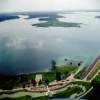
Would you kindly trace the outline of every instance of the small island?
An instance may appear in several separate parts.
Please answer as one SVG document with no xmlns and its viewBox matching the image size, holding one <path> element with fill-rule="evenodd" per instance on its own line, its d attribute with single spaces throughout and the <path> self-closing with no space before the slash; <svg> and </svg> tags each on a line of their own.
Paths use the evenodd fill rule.
<svg viewBox="0 0 100 100">
<path fill-rule="evenodd" d="M 95 17 L 99 19 L 100 17 L 100 16 L 97 16 Z"/>
<path fill-rule="evenodd" d="M 8 20 L 19 19 L 19 17 L 17 15 L 13 14 L 0 14 L 0 22 L 3 22 Z"/>
<path fill-rule="evenodd" d="M 46 17 L 40 18 L 39 17 L 39 21 L 43 23 L 32 24 L 34 25 L 32 26 L 43 27 L 81 27 L 79 26 L 83 23 L 79 23 L 65 22 L 59 21 L 58 17 L 52 17 L 50 16 L 48 17 L 44 18 Z M 60 16 L 59 15 L 59 17 L 60 17 Z M 61 16 L 61 18 L 62 18 L 62 17 Z M 43 22 L 44 21 L 46 22 Z"/>
</svg>

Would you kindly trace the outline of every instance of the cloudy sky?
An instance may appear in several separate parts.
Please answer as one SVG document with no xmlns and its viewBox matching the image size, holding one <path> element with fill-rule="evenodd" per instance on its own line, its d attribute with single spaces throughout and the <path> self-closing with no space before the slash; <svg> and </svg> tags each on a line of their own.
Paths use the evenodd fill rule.
<svg viewBox="0 0 100 100">
<path fill-rule="evenodd" d="M 69 10 L 84 9 L 90 9 L 88 10 L 93 9 L 100 9 L 100 0 L 0 0 L 0 12 L 20 11 L 31 11 L 29 10 L 34 11 L 49 11 L 47 10 L 51 11 L 54 10 L 52 11 L 57 10 Z"/>
</svg>

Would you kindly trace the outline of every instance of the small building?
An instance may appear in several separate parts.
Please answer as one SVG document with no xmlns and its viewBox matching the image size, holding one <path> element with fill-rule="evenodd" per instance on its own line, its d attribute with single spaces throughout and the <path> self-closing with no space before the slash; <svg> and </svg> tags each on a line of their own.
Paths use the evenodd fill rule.
<svg viewBox="0 0 100 100">
<path fill-rule="evenodd" d="M 41 80 L 42 82 L 42 74 L 36 74 L 35 79 L 35 80 L 37 84 L 38 87 L 39 85 L 39 81 Z"/>
</svg>

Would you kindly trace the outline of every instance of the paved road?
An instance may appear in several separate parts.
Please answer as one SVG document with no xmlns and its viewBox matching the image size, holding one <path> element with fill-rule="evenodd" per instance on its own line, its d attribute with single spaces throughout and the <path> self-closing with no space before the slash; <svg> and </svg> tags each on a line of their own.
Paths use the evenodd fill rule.
<svg viewBox="0 0 100 100">
<path fill-rule="evenodd" d="M 91 63 L 83 74 L 82 77 L 82 79 L 85 79 L 94 66 L 99 59 L 100 59 L 100 55 L 98 55 L 92 63 Z"/>
</svg>

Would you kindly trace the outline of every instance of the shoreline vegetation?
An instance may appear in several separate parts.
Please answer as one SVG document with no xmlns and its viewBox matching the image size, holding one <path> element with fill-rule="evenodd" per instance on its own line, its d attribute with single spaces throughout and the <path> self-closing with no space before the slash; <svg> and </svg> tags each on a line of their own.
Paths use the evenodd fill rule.
<svg viewBox="0 0 100 100">
<path fill-rule="evenodd" d="M 43 100 L 48 100 L 49 97 L 56 98 L 69 98 L 67 97 L 74 98 L 81 97 L 88 91 L 93 87 L 94 88 L 82 98 L 87 98 L 90 100 L 92 94 L 90 92 L 92 91 L 93 95 L 94 93 L 94 91 L 100 91 L 100 72 L 100 57 L 99 55 L 96 59 L 96 61 L 93 65 L 91 69 L 86 75 L 84 79 L 82 79 L 82 75 L 83 75 L 86 70 L 87 72 L 88 67 L 84 66 L 77 74 L 75 74 L 78 70 L 82 63 L 74 64 L 71 61 L 68 65 L 58 66 L 56 65 L 56 61 L 54 60 L 52 60 L 51 65 L 51 70 L 48 72 L 43 72 L 35 73 L 27 75 L 19 75 L 22 77 L 16 76 L 18 77 L 12 77 L 13 81 L 10 79 L 10 81 L 6 81 L 8 80 L 9 80 L 9 76 L 5 82 L 5 80 L 2 79 L 2 82 L 0 82 L 0 88 L 3 89 L 0 93 L 0 100 L 6 99 L 11 100 L 15 100 L 15 98 L 19 100 Z M 44 87 L 46 91 L 36 91 L 37 88 L 41 88 L 39 87 Z M 17 90 L 13 91 L 13 88 L 17 89 L 17 88 L 21 87 L 21 90 Z M 38 80 L 38 86 L 37 84 L 36 75 Z M 97 94 L 96 94 L 97 96 L 99 95 Z M 40 78 L 41 80 L 38 79 Z M 95 74 L 95 78 L 94 76 Z"/>
<path fill-rule="evenodd" d="M 78 69 L 79 65 L 72 64 L 72 62 L 69 63 L 71 64 L 59 66 L 56 66 L 56 62 L 54 60 L 50 63 L 52 63 L 51 68 L 51 70 L 47 72 L 39 72 L 28 74 L 14 75 L 0 75 L 0 80 L 2 80 L 2 82 L 0 82 L 0 88 L 3 88 L 4 90 L 8 89 L 8 90 L 19 87 L 23 87 L 27 86 L 25 87 L 31 86 L 35 86 L 36 84 L 35 79 L 37 74 L 43 75 L 42 76 L 42 83 L 41 81 L 40 86 L 41 84 L 45 84 L 45 81 L 49 81 L 46 83 L 49 83 L 57 79 L 57 75 L 55 74 L 58 74 L 59 78 L 58 76 L 58 81 L 62 79 L 64 79 L 69 76 L 72 74 L 70 73 L 73 73 Z M 59 75 L 60 73 L 60 77 Z"/>
</svg>

